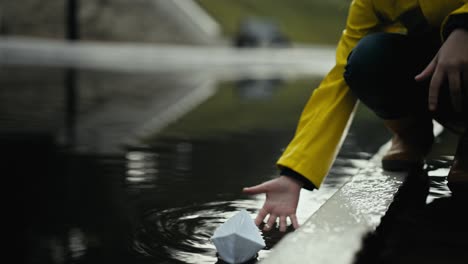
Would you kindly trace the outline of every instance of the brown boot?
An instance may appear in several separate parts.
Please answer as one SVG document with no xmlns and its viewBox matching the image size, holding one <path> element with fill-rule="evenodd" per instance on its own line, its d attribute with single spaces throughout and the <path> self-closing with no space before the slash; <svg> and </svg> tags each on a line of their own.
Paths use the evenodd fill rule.
<svg viewBox="0 0 468 264">
<path fill-rule="evenodd" d="M 457 196 L 463 195 L 468 197 L 468 131 L 465 132 L 460 138 L 454 160 L 450 171 L 448 177 L 448 186 L 452 192 L 453 195 L 459 195 Z"/>
<path fill-rule="evenodd" d="M 393 133 L 392 146 L 382 159 L 382 169 L 389 171 L 406 171 L 417 166 L 423 166 L 425 157 L 430 151 L 434 140 L 432 118 L 419 117 L 410 117 L 394 120 L 385 120 L 384 123 L 387 128 Z"/>
</svg>

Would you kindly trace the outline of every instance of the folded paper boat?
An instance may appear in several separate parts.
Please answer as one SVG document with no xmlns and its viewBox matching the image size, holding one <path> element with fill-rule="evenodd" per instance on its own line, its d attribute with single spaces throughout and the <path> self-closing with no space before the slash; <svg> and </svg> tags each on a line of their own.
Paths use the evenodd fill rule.
<svg viewBox="0 0 468 264">
<path fill-rule="evenodd" d="M 230 263 L 242 263 L 251 260 L 261 249 L 265 247 L 265 242 L 260 233 L 258 228 L 249 214 L 246 210 L 241 210 L 241 211 L 229 219 L 215 230 L 214 234 L 211 238 L 218 252 L 219 257 L 224 261 Z"/>
</svg>

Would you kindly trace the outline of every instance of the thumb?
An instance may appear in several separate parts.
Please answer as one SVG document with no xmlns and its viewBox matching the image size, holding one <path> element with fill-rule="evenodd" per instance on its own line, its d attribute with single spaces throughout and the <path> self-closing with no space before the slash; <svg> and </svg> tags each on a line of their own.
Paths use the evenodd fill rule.
<svg viewBox="0 0 468 264">
<path fill-rule="evenodd" d="M 422 72 L 415 76 L 415 80 L 418 81 L 422 81 L 428 79 L 434 72 L 436 68 L 437 64 L 437 54 L 434 58 Z"/>
<path fill-rule="evenodd" d="M 263 183 L 252 187 L 247 187 L 243 188 L 243 193 L 248 194 L 252 194 L 250 195 L 265 193 L 267 192 L 267 183 Z"/>
</svg>

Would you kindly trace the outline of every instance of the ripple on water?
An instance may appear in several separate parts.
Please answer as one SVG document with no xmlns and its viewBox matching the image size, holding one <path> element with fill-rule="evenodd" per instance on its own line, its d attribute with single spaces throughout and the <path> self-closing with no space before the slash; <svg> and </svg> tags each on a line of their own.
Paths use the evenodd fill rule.
<svg viewBox="0 0 468 264">
<path fill-rule="evenodd" d="M 163 210 L 152 210 L 147 212 L 143 218 L 142 223 L 135 236 L 134 247 L 138 252 L 144 255 L 153 257 L 159 260 L 176 260 L 185 263 L 216 263 L 218 260 L 216 256 L 216 249 L 210 238 L 213 234 L 216 228 L 225 222 L 242 209 L 246 209 L 254 218 L 258 205 L 256 201 L 252 200 L 239 200 L 233 201 L 213 202 Z M 259 252 L 258 259 L 264 258 L 272 247 L 287 233 L 293 231 L 291 226 L 286 233 L 281 233 L 276 230 L 261 233 L 267 245 L 264 249 Z"/>
<path fill-rule="evenodd" d="M 261 195 L 250 197 L 246 199 L 241 199 L 203 203 L 194 203 L 188 206 L 165 209 L 155 209 L 147 211 L 142 217 L 141 224 L 135 234 L 134 247 L 139 253 L 161 262 L 180 263 L 223 263 L 218 260 L 215 247 L 210 238 L 218 227 L 242 209 L 247 210 L 254 219 L 265 198 Z M 297 213 L 298 220 L 302 224 L 341 186 L 362 166 L 368 163 L 364 160 L 338 157 L 337 162 L 330 173 L 320 190 L 310 191 L 301 190 L 301 201 Z M 261 232 L 267 246 L 258 253 L 257 260 L 265 259 L 272 248 L 287 234 L 295 230 L 290 225 L 285 233 L 279 232 L 277 227 L 267 232 Z"/>
</svg>

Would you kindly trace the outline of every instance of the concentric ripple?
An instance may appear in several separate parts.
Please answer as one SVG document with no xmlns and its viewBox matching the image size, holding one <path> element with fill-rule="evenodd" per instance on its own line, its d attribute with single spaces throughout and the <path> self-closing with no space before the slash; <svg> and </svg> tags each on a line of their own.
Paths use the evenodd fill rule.
<svg viewBox="0 0 468 264">
<path fill-rule="evenodd" d="M 216 228 L 238 212 L 241 209 L 245 209 L 255 217 L 255 208 L 258 206 L 255 200 L 238 200 L 236 201 L 215 202 L 185 207 L 175 208 L 160 211 L 154 210 L 147 212 L 137 233 L 135 239 L 135 249 L 142 254 L 153 257 L 161 261 L 166 260 L 179 261 L 183 263 L 216 263 L 218 260 L 216 256 L 216 248 L 210 239 Z M 270 247 L 282 238 L 278 234 L 269 232 L 269 237 L 264 237 Z M 258 254 L 260 259 L 268 253 L 268 247 Z"/>
</svg>

